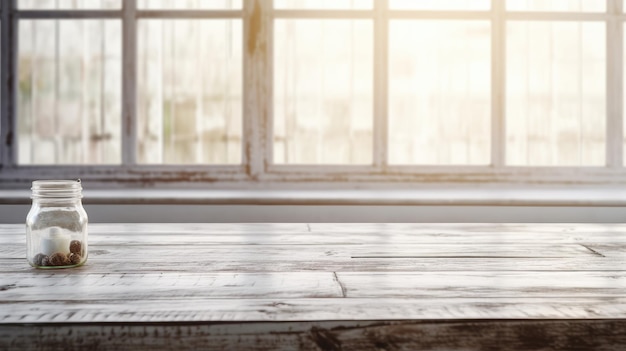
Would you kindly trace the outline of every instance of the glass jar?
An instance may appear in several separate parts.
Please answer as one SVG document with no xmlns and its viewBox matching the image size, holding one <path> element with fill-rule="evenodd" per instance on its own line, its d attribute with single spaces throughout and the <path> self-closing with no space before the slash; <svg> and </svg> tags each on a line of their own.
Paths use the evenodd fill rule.
<svg viewBox="0 0 626 351">
<path fill-rule="evenodd" d="M 68 268 L 80 266 L 85 263 L 88 253 L 87 238 L 88 232 L 87 228 L 88 218 L 82 204 L 82 188 L 80 180 L 76 181 L 70 180 L 40 180 L 32 182 L 32 206 L 26 218 L 27 260 L 31 266 L 38 268 Z"/>
</svg>

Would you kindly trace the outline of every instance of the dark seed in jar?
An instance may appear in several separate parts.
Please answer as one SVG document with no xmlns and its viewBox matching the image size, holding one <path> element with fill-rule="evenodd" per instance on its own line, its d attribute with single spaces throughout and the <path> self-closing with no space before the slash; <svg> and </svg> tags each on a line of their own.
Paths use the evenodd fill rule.
<svg viewBox="0 0 626 351">
<path fill-rule="evenodd" d="M 45 256 L 42 258 L 41 265 L 42 266 L 51 266 L 50 259 L 50 257 L 49 256 Z"/>
<path fill-rule="evenodd" d="M 81 255 L 77 253 L 70 253 L 70 254 L 68 257 L 70 264 L 71 264 L 75 265 L 80 263 L 82 259 Z"/>
<path fill-rule="evenodd" d="M 70 243 L 70 252 L 72 253 L 81 254 L 82 252 L 82 245 L 81 241 L 77 240 L 72 240 Z"/>
<path fill-rule="evenodd" d="M 33 263 L 37 266 L 41 266 L 44 258 L 47 257 L 47 256 L 42 253 L 38 253 L 40 254 L 35 255 L 33 259 Z"/>
<path fill-rule="evenodd" d="M 52 254 L 49 259 L 51 265 L 54 266 L 61 266 L 67 264 L 68 260 L 66 255 L 64 253 L 58 252 L 53 254 Z"/>
</svg>

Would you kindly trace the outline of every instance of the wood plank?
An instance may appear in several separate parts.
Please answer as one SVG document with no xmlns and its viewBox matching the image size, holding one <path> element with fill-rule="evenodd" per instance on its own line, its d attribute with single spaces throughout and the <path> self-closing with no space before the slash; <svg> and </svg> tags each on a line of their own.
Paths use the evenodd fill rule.
<svg viewBox="0 0 626 351">
<path fill-rule="evenodd" d="M 325 298 L 274 299 L 270 298 L 246 299 L 227 298 L 223 299 L 205 298 L 188 301 L 181 299 L 110 301 L 91 301 L 61 302 L 49 301 L 1 302 L 0 325 L 15 324 L 77 323 L 82 324 L 105 323 L 146 323 L 219 322 L 358 320 L 486 320 L 531 319 L 626 319 L 626 297 L 621 296 L 566 298 L 537 298 L 517 297 L 513 299 L 459 298 L 441 298 L 434 296 L 426 298 Z"/>
<path fill-rule="evenodd" d="M 210 234 L 214 233 L 229 234 L 264 234 L 280 232 L 295 233 L 305 233 L 310 231 L 309 226 L 304 223 L 172 223 L 130 223 L 116 224 L 90 224 L 90 228 L 98 227 L 101 233 L 148 233 L 152 234 L 191 233 L 199 233 Z"/>
<path fill-rule="evenodd" d="M 523 271 L 587 271 L 620 272 L 626 271 L 626 263 L 600 257 L 570 258 L 517 258 L 511 259 L 489 258 L 379 258 L 347 259 L 343 257 L 329 257 L 307 260 L 301 259 L 265 257 L 225 260 L 218 260 L 207 257 L 186 258 L 178 255 L 176 259 L 162 260 L 157 257 L 143 260 L 122 261 L 117 259 L 109 260 L 102 257 L 90 257 L 83 269 L 91 273 L 207 272 L 280 272 L 303 271 L 338 272 L 417 272 L 473 271 L 480 272 Z M 36 269 L 29 266 L 24 257 L 20 258 L 6 259 L 0 258 L 0 273 L 29 273 Z"/>
<path fill-rule="evenodd" d="M 434 232 L 418 233 L 345 233 L 347 234 L 329 232 L 320 234 L 278 232 L 265 235 L 223 234 L 210 233 L 165 235 L 139 234 L 133 234 L 105 235 L 93 232 L 90 236 L 90 242 L 115 245 L 126 243 L 143 243 L 147 242 L 167 244 L 184 243 L 219 244 L 258 245 L 269 244 L 298 245 L 355 244 L 373 244 L 377 245 L 395 243 L 420 244 L 460 244 L 464 243 L 505 244 L 554 244 L 577 243 L 584 241 L 568 235 L 558 234 L 544 236 L 541 240 L 527 236 L 517 235 L 509 235 L 497 236 L 485 233 L 473 235 L 451 234 L 443 234 Z M 25 235 L 22 234 L 11 239 L 19 240 Z M 588 242 L 598 242 L 598 239 L 590 238 Z"/>
<path fill-rule="evenodd" d="M 274 298 L 317 298 L 341 297 L 343 292 L 333 273 L 327 272 L 240 273 L 174 273 L 170 272 L 125 274 L 114 273 L 104 274 L 95 274 L 85 273 L 80 270 L 53 271 L 46 270 L 34 271 L 30 274 L 3 274 L 0 278 L 0 298 L 4 301 L 65 301 L 76 302 L 88 300 L 116 300 L 120 301 L 137 300 L 171 299 L 191 300 L 205 298 L 260 298 L 270 296 Z"/>
<path fill-rule="evenodd" d="M 180 246 L 159 245 L 155 246 L 99 246 L 91 245 L 89 259 L 85 268 L 92 272 L 123 272 L 127 273 L 171 271 L 186 272 L 207 272 L 230 271 L 234 272 L 295 271 L 456 271 L 470 270 L 474 271 L 541 270 L 546 271 L 571 270 L 624 271 L 626 266 L 599 256 L 579 245 L 556 245 L 550 247 L 519 245 L 513 247 L 489 246 L 442 245 L 438 246 L 429 245 L 396 247 L 381 251 L 380 246 L 360 245 L 309 246 L 305 245 L 211 246 L 196 245 Z M 33 269 L 25 262 L 25 247 L 14 244 L 0 248 L 0 272 L 27 272 Z"/>
<path fill-rule="evenodd" d="M 610 224 L 566 223 L 310 223 L 309 225 L 311 232 L 316 233 L 328 232 L 343 233 L 366 233 L 379 232 L 402 233 L 419 233 L 423 231 L 458 234 L 463 233 L 467 234 L 472 233 L 492 233 L 508 235 L 510 233 L 518 233 L 526 235 L 570 233 L 605 233 L 609 232 L 616 233 L 622 233 L 626 231 L 626 224 Z"/>
<path fill-rule="evenodd" d="M 350 257 L 358 258 L 379 257 L 418 257 L 441 258 L 463 258 L 470 257 L 487 259 L 492 258 L 556 258 L 594 256 L 594 253 L 584 246 L 576 244 L 554 244 L 546 245 L 537 243 L 533 244 L 518 243 L 517 245 L 499 244 L 484 244 L 468 243 L 446 244 L 402 244 L 390 243 L 386 245 L 363 245 L 346 248 L 332 246 L 330 252 L 342 253 L 345 249 Z"/>
<path fill-rule="evenodd" d="M 397 235 L 408 234 L 417 236 L 433 234 L 443 240 L 447 237 L 470 238 L 475 238 L 479 240 L 486 237 L 495 240 L 528 240 L 541 241 L 567 238 L 574 241 L 626 242 L 626 224 L 584 224 L 580 223 L 566 224 L 542 224 L 522 223 L 518 224 L 480 223 L 461 224 L 453 223 L 355 223 L 348 224 L 341 223 L 310 223 L 311 233 L 334 233 L 338 235 L 345 235 L 354 234 L 358 235 L 377 234 Z"/>
<path fill-rule="evenodd" d="M 128 260 L 121 262 L 107 259 L 107 250 L 98 252 L 98 245 L 142 246 L 142 250 L 147 250 L 147 245 L 175 246 L 174 244 L 199 246 L 204 244 L 215 245 L 225 244 L 232 245 L 290 245 L 294 243 L 302 245 L 354 245 L 377 244 L 379 248 L 387 247 L 391 243 L 418 243 L 431 246 L 435 241 L 445 245 L 472 244 L 472 248 L 481 245 L 492 245 L 490 251 L 497 252 L 502 247 L 518 247 L 538 244 L 537 238 L 524 233 L 510 233 L 497 237 L 483 230 L 486 225 L 424 225 L 428 228 L 441 229 L 441 232 L 427 232 L 421 235 L 405 234 L 388 235 L 377 231 L 363 234 L 307 233 L 296 234 L 277 232 L 258 235 L 257 230 L 278 228 L 282 230 L 280 225 L 220 225 L 192 224 L 170 225 L 96 225 L 94 229 L 117 231 L 124 229 L 118 234 L 91 234 L 90 241 L 93 251 L 88 266 L 93 270 L 99 272 L 168 271 L 200 270 L 221 271 L 248 271 L 252 272 L 301 270 L 352 271 L 459 270 L 582 270 L 619 271 L 624 270 L 624 265 L 590 257 L 581 259 L 569 258 L 560 260 L 550 259 L 524 259 L 519 257 L 513 260 L 455 258 L 455 260 L 434 258 L 420 259 L 405 257 L 398 259 L 374 258 L 345 260 L 341 253 L 330 250 L 331 254 L 320 257 L 318 252 L 312 249 L 316 256 L 304 258 L 306 249 L 298 246 L 297 251 L 302 253 L 297 261 L 291 256 L 281 258 L 271 254 L 247 258 L 238 257 L 190 257 L 186 255 L 169 255 L 167 261 L 160 260 L 158 255 L 146 255 L 145 264 Z M 14 250 L 12 254 L 1 254 L 0 272 L 21 272 L 31 270 L 23 261 L 25 244 L 7 240 L 8 236 L 0 234 L 3 250 Z M 561 224 L 541 229 L 553 232 L 547 242 L 542 239 L 540 243 L 551 247 L 553 242 L 568 243 L 582 238 L 565 236 L 558 228 L 566 227 Z M 13 231 L 13 237 L 23 242 L 24 234 L 14 234 L 23 230 L 22 225 L 3 225 Z M 422 225 L 408 224 L 374 225 L 380 227 L 419 229 Z M 222 230 L 235 230 L 232 228 L 243 228 L 253 234 L 239 235 L 223 234 Z M 158 231 L 158 233 L 145 234 L 131 229 L 137 227 Z M 471 235 L 449 227 L 469 228 L 474 231 Z M 513 229 L 520 227 L 535 227 L 532 225 L 507 225 Z M 349 230 L 354 225 L 331 225 Z M 607 234 L 604 239 L 625 237 Z M 214 234 L 197 233 L 197 230 L 206 230 Z M 494 246 L 488 242 L 497 242 L 498 248 Z M 175 235 L 168 234 L 173 231 L 181 232 Z M 450 252 L 446 247 L 441 254 Z M 589 227 L 602 227 L 595 225 L 583 225 Z M 295 229 L 289 224 L 286 229 Z M 585 250 L 581 245 L 576 250 Z"/>
<path fill-rule="evenodd" d="M 396 242 L 409 243 L 463 243 L 477 242 L 498 244 L 513 243 L 581 243 L 626 242 L 626 226 L 577 225 L 573 226 L 556 225 L 552 227 L 533 225 L 505 225 L 497 224 L 489 231 L 485 225 L 394 224 L 339 224 L 325 225 L 320 229 L 323 224 L 310 224 L 311 233 L 306 224 L 265 225 L 261 224 L 217 224 L 213 225 L 188 223 L 190 224 L 90 224 L 90 242 L 97 240 L 107 241 L 111 244 L 123 244 L 129 241 L 139 243 L 149 241 L 167 243 L 185 243 L 192 242 L 222 244 L 220 243 L 247 244 L 281 243 L 290 244 L 360 243 L 383 244 Z M 24 225 L 0 225 L 0 242 L 25 242 Z"/>
<path fill-rule="evenodd" d="M 340 272 L 226 273 L 180 273 L 174 272 L 123 274 L 100 274 L 84 273 L 80 270 L 61 272 L 37 271 L 33 274 L 4 274 L 0 279 L 0 298 L 5 301 L 42 301 L 125 300 L 183 299 L 188 300 L 206 298 L 313 298 L 345 297 L 352 298 L 388 297 L 399 298 L 430 298 L 434 296 L 441 298 L 507 298 L 513 301 L 519 296 L 549 298 L 623 296 L 626 289 L 626 273 L 570 272 L 398 272 L 377 273 L 373 272 Z"/>
<path fill-rule="evenodd" d="M 125 233 L 109 234 L 96 232 L 91 228 L 88 241 L 93 244 L 114 245 L 139 244 L 196 244 L 219 245 L 223 244 L 252 245 L 272 244 L 277 245 L 314 245 L 337 244 L 350 245 L 367 244 L 384 245 L 392 243 L 423 244 L 504 244 L 553 244 L 612 242 L 618 242 L 595 237 L 582 238 L 563 234 L 553 234 L 545 235 L 540 238 L 521 234 L 514 234 L 498 235 L 491 233 L 478 233 L 474 235 L 452 234 L 445 234 L 433 232 L 423 233 L 334 233 L 330 232 L 321 234 L 280 232 L 274 233 L 254 234 L 192 233 Z M 25 236 L 23 232 L 8 234 L 0 234 L 0 242 L 25 244 Z"/>
<path fill-rule="evenodd" d="M 462 236 L 470 233 L 475 234 L 488 233 L 502 235 L 511 235 L 532 236 L 540 234 L 617 234 L 618 240 L 626 231 L 626 224 L 548 223 L 537 224 L 529 223 L 508 224 L 504 223 L 312 223 L 308 224 L 304 223 L 108 223 L 90 223 L 90 229 L 100 233 L 118 234 L 123 233 L 152 233 L 156 234 L 181 233 L 188 233 L 223 234 L 234 233 L 261 234 L 287 232 L 292 233 L 302 233 L 309 232 L 317 234 L 332 233 L 378 234 L 382 233 L 397 234 L 421 234 L 428 233 L 451 234 Z M 18 232 L 24 234 L 24 224 L 0 224 L 0 235 Z"/>
<path fill-rule="evenodd" d="M 459 322 L 389 321 L 296 322 L 205 324 L 113 325 L 44 325 L 31 327 L 17 326 L 0 326 L 0 349 L 60 349 L 89 349 L 123 351 L 152 350 L 159 348 L 182 350 L 325 350 L 465 350 L 493 350 L 496 344 L 499 350 L 533 351 L 538 349 L 561 350 L 626 350 L 626 321 L 577 321 L 481 321 Z"/>
<path fill-rule="evenodd" d="M 383 246 L 379 245 L 267 245 L 204 245 L 200 244 L 170 245 L 141 245 L 137 244 L 119 245 L 104 245 L 90 244 L 89 249 L 89 256 L 112 260 L 130 261 L 135 260 L 150 260 L 149 256 L 162 259 L 166 257 L 173 262 L 177 262 L 189 260 L 219 260 L 254 259 L 263 258 L 269 260 L 282 260 L 286 259 L 301 260 L 322 259 L 333 256 L 347 259 L 369 257 L 402 257 L 457 258 L 471 257 L 480 258 L 560 258 L 594 256 L 598 254 L 581 245 L 576 244 L 528 245 L 524 244 L 514 245 L 502 245 L 486 244 L 482 245 L 466 244 L 423 244 L 417 245 L 407 244 L 401 245 L 391 244 Z M 7 258 L 25 258 L 25 245 L 0 245 L 0 256 Z"/>
<path fill-rule="evenodd" d="M 476 297 L 493 298 L 522 296 L 529 297 L 580 297 L 623 296 L 626 291 L 626 274 L 617 272 L 521 272 L 433 272 L 429 273 L 421 272 L 345 272 L 337 273 L 338 280 L 343 286 L 346 297 L 420 297 L 429 298 L 434 296 L 439 297 Z"/>
<path fill-rule="evenodd" d="M 295 233 L 304 233 L 309 232 L 309 228 L 307 224 L 303 223 L 109 223 L 89 223 L 90 232 L 117 234 L 147 233 L 154 234 L 179 234 L 186 233 L 195 234 L 199 233 L 212 234 L 264 234 L 280 232 Z M 23 224 L 0 224 L 0 235 L 14 233 L 25 234 L 25 228 Z"/>
</svg>

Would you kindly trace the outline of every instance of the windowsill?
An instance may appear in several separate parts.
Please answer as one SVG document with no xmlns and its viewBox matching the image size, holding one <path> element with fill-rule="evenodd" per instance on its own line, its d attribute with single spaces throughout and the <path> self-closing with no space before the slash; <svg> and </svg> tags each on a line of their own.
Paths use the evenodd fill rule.
<svg viewBox="0 0 626 351">
<path fill-rule="evenodd" d="M 596 206 L 615 207 L 626 206 L 626 187 L 620 186 L 561 188 L 547 187 L 521 188 L 464 188 L 458 187 L 401 190 L 395 189 L 353 190 L 209 190 L 187 189 L 183 190 L 167 189 L 162 190 L 148 189 L 85 190 L 83 203 L 88 204 L 110 205 L 121 204 L 131 205 L 136 204 L 232 205 L 312 205 L 316 206 L 331 205 L 412 206 Z M 30 190 L 0 190 L 0 204 L 30 204 Z"/>
</svg>

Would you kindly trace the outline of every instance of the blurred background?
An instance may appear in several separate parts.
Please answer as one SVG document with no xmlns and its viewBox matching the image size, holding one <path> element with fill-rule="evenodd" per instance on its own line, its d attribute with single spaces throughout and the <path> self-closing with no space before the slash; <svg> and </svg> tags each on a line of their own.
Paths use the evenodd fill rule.
<svg viewBox="0 0 626 351">
<path fill-rule="evenodd" d="M 438 11 L 473 12 L 490 11 L 490 0 L 388 0 L 389 10 L 433 10 L 433 16 L 421 19 L 388 19 L 387 93 L 388 159 L 390 165 L 490 165 L 491 145 L 492 111 L 492 21 L 488 18 L 438 19 Z M 242 19 L 158 19 L 138 19 L 137 46 L 137 161 L 141 164 L 238 164 L 242 163 L 243 29 Z M 122 28 L 120 19 L 23 19 L 19 21 L 18 163 L 22 165 L 41 164 L 121 164 L 121 144 Z M 277 164 L 330 164 L 365 165 L 373 163 L 374 107 L 374 22 L 372 18 L 336 19 L 278 18 L 274 20 L 273 80 L 273 162 Z M 522 166 L 604 166 L 606 158 L 606 25 L 603 21 L 507 20 L 505 24 L 506 165 Z M 508 12 L 605 13 L 605 0 L 506 0 Z M 241 10 L 243 0 L 138 0 L 139 10 Z M 20 10 L 87 9 L 120 10 L 121 0 L 18 0 Z M 275 9 L 303 10 L 324 9 L 366 11 L 373 9 L 373 0 L 274 0 Z"/>
<path fill-rule="evenodd" d="M 87 209 L 95 221 L 312 221 L 573 222 L 621 222 L 626 215 L 626 190 L 622 190 L 624 166 L 620 162 L 624 133 L 610 128 L 622 124 L 625 13 L 617 0 L 273 0 L 273 10 L 265 0 L 137 0 L 136 53 L 123 53 L 123 0 L 18 0 L 17 66 L 16 167 L 0 171 L 0 222 L 21 221 L 30 204 L 27 188 L 31 178 L 85 175 Z M 270 77 L 255 71 L 266 66 L 262 56 L 252 56 L 248 50 L 253 9 L 259 3 L 270 20 L 271 33 L 255 33 L 268 40 Z M 136 86 L 135 108 L 123 117 L 122 83 L 130 81 Z M 125 56 L 136 69 L 136 76 L 122 76 Z M 123 137 L 122 128 L 129 123 L 136 125 L 136 135 Z M 262 115 L 270 121 L 267 136 L 255 119 Z M 264 100 L 250 104 L 250 94 L 260 90 Z M 246 81 L 251 76 L 264 77 L 263 83 Z M 260 169 L 261 177 L 250 171 L 252 163 Z M 267 143 L 249 141 L 267 137 Z"/>
</svg>

